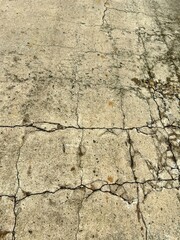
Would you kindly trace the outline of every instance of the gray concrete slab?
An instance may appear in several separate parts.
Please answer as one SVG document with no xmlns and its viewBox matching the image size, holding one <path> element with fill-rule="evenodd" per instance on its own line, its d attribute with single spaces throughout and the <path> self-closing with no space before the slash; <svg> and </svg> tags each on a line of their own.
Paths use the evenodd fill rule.
<svg viewBox="0 0 180 240">
<path fill-rule="evenodd" d="M 84 1 L 58 0 L 18 0 L 14 1 L 0 0 L 0 161 L 0 240 L 87 240 L 91 239 L 104 240 L 180 240 L 180 165 L 179 130 L 180 116 L 179 112 L 180 86 L 179 56 L 180 50 L 180 20 L 179 16 L 180 4 L 179 0 L 88 0 Z"/>
</svg>

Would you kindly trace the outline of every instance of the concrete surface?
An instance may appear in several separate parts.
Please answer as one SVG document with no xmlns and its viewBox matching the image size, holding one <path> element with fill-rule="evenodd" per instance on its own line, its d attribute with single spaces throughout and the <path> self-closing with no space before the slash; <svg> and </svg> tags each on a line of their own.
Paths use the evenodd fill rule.
<svg viewBox="0 0 180 240">
<path fill-rule="evenodd" d="M 87 240 L 91 239 L 104 240 L 180 240 L 180 164 L 179 131 L 180 65 L 180 0 L 174 0 L 35 0 L 0 0 L 0 149 L 0 240 Z"/>
</svg>

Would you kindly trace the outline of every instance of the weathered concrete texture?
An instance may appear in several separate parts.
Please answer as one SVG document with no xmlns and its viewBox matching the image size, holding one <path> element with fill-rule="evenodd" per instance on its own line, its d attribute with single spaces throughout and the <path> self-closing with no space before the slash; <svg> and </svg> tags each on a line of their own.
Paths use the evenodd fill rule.
<svg viewBox="0 0 180 240">
<path fill-rule="evenodd" d="M 179 106 L 180 92 L 180 20 L 179 16 L 180 0 L 74 0 L 35 0 L 19 0 L 15 1 L 1 0 L 0 5 L 0 136 L 0 239 L 5 240 L 87 240 L 91 239 L 104 240 L 180 240 L 180 138 L 179 124 L 180 120 Z"/>
</svg>

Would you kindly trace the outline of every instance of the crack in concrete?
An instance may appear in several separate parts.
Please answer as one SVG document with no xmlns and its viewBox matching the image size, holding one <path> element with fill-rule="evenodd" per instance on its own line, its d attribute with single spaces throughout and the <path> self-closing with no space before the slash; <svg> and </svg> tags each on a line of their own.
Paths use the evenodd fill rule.
<svg viewBox="0 0 180 240">
<path fill-rule="evenodd" d="M 17 187 L 16 192 L 14 196 L 14 206 L 13 210 L 15 219 L 14 221 L 14 225 L 12 233 L 12 240 L 16 240 L 16 229 L 17 219 L 17 215 L 18 215 L 16 211 L 17 204 L 18 200 L 17 202 L 17 195 L 20 188 L 21 190 L 20 181 L 20 173 L 18 168 L 19 158 L 20 160 L 21 149 L 23 148 L 26 137 L 26 133 L 25 133 L 22 138 L 22 142 L 19 148 L 18 155 L 16 162 L 17 182 Z"/>
<path fill-rule="evenodd" d="M 165 32 L 158 13 L 159 4 L 152 0 L 153 6 L 154 14 L 149 14 L 144 12 L 119 9 L 109 7 L 108 0 L 103 0 L 103 6 L 100 10 L 100 25 L 93 24 L 91 25 L 81 22 L 66 21 L 62 20 L 64 22 L 74 23 L 79 26 L 92 27 L 96 27 L 100 32 L 104 34 L 110 43 L 110 52 L 101 50 L 88 51 L 80 50 L 77 47 L 80 42 L 76 34 L 76 43 L 74 47 L 67 47 L 60 44 L 34 44 L 34 46 L 45 47 L 55 47 L 67 50 L 75 50 L 78 58 L 74 65 L 72 72 L 73 77 L 69 78 L 77 88 L 75 95 L 75 106 L 73 109 L 75 124 L 65 126 L 60 123 L 42 121 L 25 124 L 22 120 L 22 124 L 6 125 L 1 125 L 0 128 L 15 129 L 21 128 L 25 131 L 30 130 L 34 132 L 41 132 L 49 133 L 74 129 L 82 133 L 79 143 L 76 147 L 76 158 L 78 167 L 81 171 L 79 185 L 71 187 L 64 185 L 58 185 L 58 189 L 53 189 L 53 183 L 51 187 L 45 187 L 46 191 L 38 192 L 35 188 L 31 192 L 27 192 L 21 188 L 22 184 L 21 173 L 18 168 L 18 165 L 26 135 L 25 134 L 20 145 L 15 164 L 17 188 L 14 195 L 1 194 L 0 197 L 7 197 L 14 201 L 13 211 L 14 215 L 14 223 L 12 232 L 4 232 L 0 231 L 0 239 L 3 234 L 12 233 L 12 240 L 16 240 L 16 229 L 18 218 L 17 205 L 26 199 L 35 196 L 47 194 L 55 194 L 60 191 L 66 190 L 75 191 L 80 189 L 84 191 L 84 196 L 78 206 L 77 217 L 77 227 L 75 235 L 76 240 L 79 238 L 81 219 L 81 212 L 83 205 L 83 201 L 91 197 L 95 192 L 99 192 L 115 196 L 126 204 L 136 204 L 137 218 L 139 223 L 143 224 L 145 231 L 145 240 L 148 240 L 149 223 L 146 216 L 142 210 L 140 188 L 142 188 L 143 194 L 143 204 L 148 196 L 152 191 L 156 192 L 165 189 L 170 189 L 179 190 L 180 176 L 172 171 L 176 169 L 180 173 L 176 151 L 176 146 L 173 141 L 177 141 L 177 138 L 171 142 L 169 130 L 178 130 L 179 127 L 176 121 L 170 121 L 171 119 L 168 115 L 163 113 L 168 112 L 168 104 L 166 104 L 166 94 L 163 89 L 156 88 L 156 85 L 151 85 L 152 80 L 156 81 L 153 71 L 157 60 L 155 59 L 151 68 L 151 59 L 148 55 L 149 50 L 146 44 L 146 39 L 151 40 L 150 37 L 154 37 L 166 46 L 167 52 L 157 59 L 160 63 L 164 61 L 172 66 L 176 76 L 179 80 L 178 67 L 175 60 L 172 55 L 172 49 L 168 42 L 166 37 L 170 38 L 175 35 Z M 110 57 L 113 62 L 110 67 L 110 74 L 114 73 L 113 78 L 117 81 L 117 86 L 107 82 L 99 83 L 99 81 L 90 83 L 93 86 L 105 86 L 109 88 L 118 90 L 120 95 L 120 109 L 122 113 L 123 123 L 123 127 L 107 127 L 100 124 L 96 127 L 85 127 L 81 126 L 81 86 L 87 86 L 86 82 L 83 84 L 83 77 L 78 78 L 81 57 L 84 57 L 87 53 L 98 54 L 102 54 L 106 57 Z M 105 131 L 98 136 L 103 138 L 105 133 L 109 133 L 118 136 L 117 129 L 125 132 L 127 136 L 125 139 L 128 147 L 127 155 L 130 160 L 129 165 L 133 176 L 131 181 L 125 181 L 119 184 L 120 178 L 114 182 L 110 183 L 106 180 L 100 179 L 83 184 L 83 158 L 87 150 L 84 144 L 86 144 L 85 137 L 86 131 L 94 131 L 101 130 Z M 131 14 L 131 16 L 141 14 L 155 20 L 159 30 L 152 33 L 146 33 L 144 28 L 139 28 L 136 32 L 138 39 L 138 43 L 142 45 L 143 52 L 140 56 L 143 62 L 143 74 L 147 75 L 148 89 L 151 97 L 143 96 L 139 89 L 128 85 L 124 88 L 119 79 L 119 69 L 126 64 L 126 61 L 119 63 L 119 59 L 124 58 L 124 52 L 118 46 L 118 38 L 114 37 L 113 30 L 120 30 L 121 32 L 132 33 L 129 28 L 123 30 L 113 25 L 108 18 L 107 14 L 114 14 L 109 11 L 117 11 Z M 126 112 L 124 108 L 124 100 L 123 92 L 125 88 L 127 91 L 133 90 L 139 98 L 143 99 L 147 104 L 151 122 L 139 127 L 134 126 L 130 128 L 126 126 Z M 157 159 L 153 159 L 158 163 L 153 165 L 150 159 L 143 158 L 143 153 L 137 151 L 132 131 L 139 134 L 141 138 L 148 136 L 153 137 L 153 145 L 157 151 Z M 136 158 L 138 156 L 144 160 L 151 175 L 145 181 L 140 181 L 136 167 Z M 33 80 L 33 74 L 27 78 L 10 72 L 5 68 L 5 76 L 16 84 Z M 59 82 L 59 78 L 49 70 L 44 69 L 42 70 L 49 75 L 45 78 L 50 83 L 50 79 Z M 135 197 L 126 196 L 126 186 L 134 186 Z M 38 76 L 34 77 L 39 82 L 43 85 L 45 77 L 35 71 Z M 157 131 L 163 132 L 163 142 L 168 149 L 162 147 Z M 153 115 L 153 107 L 151 110 L 150 100 L 152 100 L 158 115 L 157 119 Z M 66 154 L 69 154 L 65 142 L 62 142 L 61 151 Z M 175 164 L 167 164 L 168 157 L 167 153 L 168 151 Z M 31 92 L 33 96 L 43 89 L 37 82 L 38 91 Z M 118 168 L 114 159 L 112 161 L 117 171 Z M 146 185 L 150 185 L 150 190 L 145 190 Z M 94 70 L 98 70 L 102 68 L 102 64 Z M 91 184 L 98 182 L 97 186 L 91 186 Z M 62 77 L 66 77 L 66 73 L 62 73 Z M 134 56 L 139 57 L 139 54 L 134 53 Z M 162 107 L 161 105 L 158 100 L 162 100 Z M 128 53 L 128 59 L 132 56 Z M 165 172 L 165 180 L 162 173 Z M 20 189 L 23 195 L 19 195 Z M 71 92 L 71 97 L 75 94 Z M 3 84 L 7 81 L 1 81 Z M 175 96 L 177 100 L 180 97 Z M 80 30 L 84 31 L 85 27 Z"/>
<path fill-rule="evenodd" d="M 1 194 L 0 197 L 6 197 L 15 199 L 16 197 L 16 205 L 27 198 L 34 196 L 42 195 L 47 194 L 55 194 L 59 192 L 60 191 L 66 190 L 73 191 L 81 189 L 85 189 L 93 191 L 92 192 L 87 198 L 95 192 L 100 191 L 105 193 L 114 194 L 111 190 L 107 191 L 108 190 L 103 190 L 104 187 L 110 186 L 114 186 L 121 187 L 125 185 L 144 185 L 148 183 L 149 184 L 153 184 L 152 187 L 154 187 L 157 185 L 153 185 L 159 182 L 166 183 L 171 182 L 169 183 L 175 182 L 179 179 L 148 179 L 150 180 L 141 181 L 135 180 L 137 181 L 126 181 L 122 183 L 118 183 L 118 179 L 116 182 L 112 183 L 108 183 L 108 182 L 104 180 L 100 180 L 103 184 L 95 189 L 91 187 L 88 186 L 90 186 L 98 180 L 85 184 L 83 184 L 83 183 L 74 187 L 62 186 L 58 186 L 60 187 L 55 190 L 46 190 L 42 192 L 27 192 L 29 193 L 25 196 L 17 199 L 16 195 L 6 195 Z M 170 187 L 172 188 L 167 188 L 170 189 L 179 189 L 179 187 Z M 161 186 L 162 189 L 166 189 L 166 186 Z M 25 194 L 26 192 L 22 190 Z M 115 195 L 119 197 L 119 195 L 116 195 L 115 193 Z"/>
<path fill-rule="evenodd" d="M 144 40 L 142 36 L 144 33 L 142 33 L 141 29 L 143 28 L 138 28 L 140 29 L 136 30 L 136 34 L 138 35 L 139 42 L 141 42 L 143 47 L 144 52 L 142 56 L 143 56 L 146 68 L 147 68 L 147 72 L 149 76 L 149 80 L 154 79 L 155 76 L 151 69 L 149 63 L 148 64 L 147 54 L 148 56 L 147 51 Z"/>
<path fill-rule="evenodd" d="M 20 202 L 21 202 L 27 198 L 31 197 L 36 196 L 47 194 L 55 194 L 59 192 L 64 190 L 75 191 L 80 189 L 85 190 L 90 190 L 91 192 L 84 198 L 87 199 L 93 194 L 96 192 L 108 193 L 108 194 L 116 196 L 120 198 L 124 201 L 129 204 L 132 204 L 133 202 L 128 200 L 122 196 L 115 193 L 110 190 L 103 190 L 104 187 L 110 186 L 114 186 L 121 187 L 128 184 L 132 185 L 136 185 L 136 187 L 139 185 L 144 185 L 148 183 L 148 184 L 152 184 L 152 186 L 156 191 L 155 184 L 158 182 L 164 182 L 166 183 L 171 182 L 169 183 L 175 182 L 178 180 L 176 179 L 162 179 L 154 180 L 150 179 L 142 182 L 135 180 L 137 181 L 131 182 L 126 182 L 120 183 L 120 184 L 116 182 L 114 183 L 105 183 L 103 184 L 99 187 L 94 189 L 88 186 L 94 183 L 94 182 L 85 185 L 83 184 L 74 187 L 60 186 L 58 189 L 54 190 L 48 190 L 41 192 L 27 193 L 29 194 L 25 196 L 16 200 L 16 205 Z M 161 189 L 177 189 L 177 191 L 180 187 L 174 187 L 168 188 L 165 186 L 161 186 Z M 102 180 L 100 180 L 103 182 L 106 182 Z M 138 188 L 137 194 L 138 193 L 139 189 Z M 12 196 L 8 196 L 11 197 L 12 199 Z M 136 203 L 139 204 L 139 202 Z"/>
<path fill-rule="evenodd" d="M 130 136 L 129 131 L 127 131 L 127 141 L 129 145 L 129 149 L 130 161 L 130 165 L 134 179 L 135 182 L 137 182 L 137 177 L 135 173 L 135 167 L 134 158 L 135 150 L 134 152 L 133 142 Z"/>
<path fill-rule="evenodd" d="M 105 19 L 107 10 L 108 10 L 107 6 L 108 2 L 108 0 L 106 0 L 104 4 L 104 9 L 102 19 L 102 27 L 105 23 Z"/>
<path fill-rule="evenodd" d="M 174 67 L 174 69 L 176 73 L 177 78 L 180 79 L 180 77 L 178 73 L 179 68 L 178 67 L 175 63 L 171 53 L 171 49 L 170 49 L 165 37 L 164 30 L 163 30 L 161 22 L 160 22 L 158 17 L 157 8 L 160 8 L 159 4 L 157 3 L 159 2 L 152 1 L 153 5 L 153 7 L 155 15 L 155 19 L 158 27 L 159 27 L 160 31 L 163 41 L 167 48 L 169 53 L 168 56 Z"/>
<path fill-rule="evenodd" d="M 11 128 L 9 129 L 18 128 L 23 128 L 28 129 L 33 128 L 38 130 L 39 131 L 50 133 L 52 132 L 66 130 L 70 129 L 83 130 L 103 130 L 111 132 L 114 130 L 118 130 L 127 131 L 136 130 L 140 133 L 146 134 L 140 131 L 144 128 L 155 129 L 169 129 L 167 128 L 175 129 L 179 129 L 179 126 L 170 124 L 165 125 L 163 124 L 162 123 L 163 127 L 157 126 L 147 125 L 136 127 L 107 127 L 109 128 L 103 127 L 84 127 L 78 126 L 80 127 L 72 126 L 63 126 L 62 124 L 53 122 L 35 122 L 35 123 L 20 125 L 22 124 L 12 125 L 1 125 L 0 128 Z M 40 126 L 37 126 L 40 124 L 48 124 L 54 126 L 52 129 L 48 130 Z M 157 106 L 159 106 L 157 103 L 156 101 Z M 157 120 L 161 120 L 161 117 L 160 119 Z M 153 123 L 155 123 L 154 120 Z"/>
<path fill-rule="evenodd" d="M 137 130 L 139 133 L 143 128 L 156 129 L 166 129 L 170 128 L 175 129 L 179 129 L 179 126 L 175 125 L 168 124 L 166 125 L 163 124 L 163 127 L 157 126 L 146 125 L 138 127 L 120 128 L 122 127 L 107 127 L 109 128 L 103 127 L 84 127 L 68 126 L 64 126 L 59 123 L 49 122 L 37 122 L 30 124 L 22 125 L 16 124 L 18 125 L 1 125 L 0 128 L 11 128 L 9 129 L 18 128 L 33 128 L 38 130 L 39 131 L 50 133 L 52 132 L 66 130 L 70 129 L 83 130 L 103 130 L 111 132 L 114 130 L 119 130 L 126 131 Z M 48 130 L 42 127 L 35 125 L 38 124 L 49 124 L 55 125 L 57 126 L 53 128 L 49 130 Z M 142 131 L 141 133 L 143 133 Z"/>
<path fill-rule="evenodd" d="M 83 204 L 84 198 L 82 198 L 81 202 L 80 200 L 80 205 L 78 207 L 78 214 L 77 212 L 78 216 L 78 221 L 77 230 L 76 234 L 75 239 L 78 240 L 78 234 L 80 230 L 80 225 L 81 221 L 80 212 L 83 206 Z"/>
<path fill-rule="evenodd" d="M 140 222 L 141 219 L 142 221 L 142 222 L 145 228 L 145 240 L 148 240 L 148 234 L 147 225 L 144 218 L 140 205 L 140 201 L 139 198 L 140 200 L 139 191 L 139 184 L 137 184 L 137 200 L 138 198 L 137 202 L 137 206 L 136 204 L 137 208 L 137 213 L 138 221 Z"/>
<path fill-rule="evenodd" d="M 78 161 L 79 161 L 78 165 L 80 169 L 81 173 L 81 183 L 82 185 L 83 177 L 83 171 L 82 160 L 82 156 L 85 155 L 86 151 L 86 149 L 84 145 L 83 144 L 84 131 L 82 128 L 82 133 L 81 138 L 78 149 Z"/>
<path fill-rule="evenodd" d="M 77 102 L 76 111 L 77 121 L 77 125 L 80 129 L 79 120 L 79 115 L 78 111 L 79 107 L 79 99 L 80 91 L 80 87 L 78 84 L 78 89 L 77 98 Z"/>
</svg>

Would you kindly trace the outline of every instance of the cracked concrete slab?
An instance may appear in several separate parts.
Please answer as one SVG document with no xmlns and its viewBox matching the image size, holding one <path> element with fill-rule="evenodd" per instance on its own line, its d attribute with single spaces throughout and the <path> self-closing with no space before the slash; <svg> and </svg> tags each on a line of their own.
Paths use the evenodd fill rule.
<svg viewBox="0 0 180 240">
<path fill-rule="evenodd" d="M 91 187 L 97 188 L 96 187 L 97 182 L 101 182 L 102 180 L 106 183 L 112 184 L 118 181 L 119 184 L 125 182 L 129 182 L 133 181 L 133 175 L 131 169 L 129 150 L 127 142 L 127 132 L 120 130 L 95 130 L 85 131 L 84 129 L 83 133 L 84 132 L 81 144 L 85 150 L 81 157 L 82 179 L 82 183 L 85 185 L 91 183 Z"/>
<path fill-rule="evenodd" d="M 81 138 L 81 131 L 75 130 L 67 130 L 52 132 L 50 135 L 48 132 L 34 131 L 26 134 L 24 138 L 23 144 L 20 152 L 17 167 L 19 174 L 19 186 L 22 192 L 20 195 L 24 194 L 25 196 L 32 193 L 41 192 L 48 190 L 53 191 L 57 189 L 62 186 L 71 187 L 77 186 L 81 184 L 81 172 L 80 172 L 78 151 L 77 150 L 80 144 Z"/>
<path fill-rule="evenodd" d="M 1 43 L 0 48 L 0 240 L 39 240 L 43 239 L 84 240 L 88 239 L 111 240 L 180 240 L 180 197 L 179 193 L 180 185 L 180 114 L 179 110 L 180 88 L 180 62 L 179 58 L 180 48 L 179 38 L 180 28 L 180 20 L 179 15 L 180 5 L 178 0 L 107 0 L 65 1 L 61 0 L 15 1 L 2 0 L 0 6 Z"/>
</svg>

